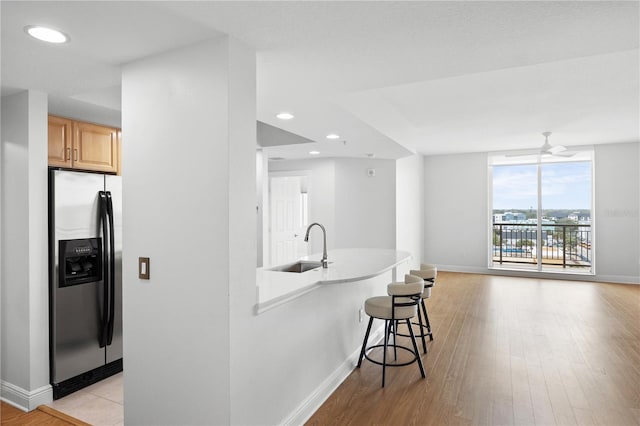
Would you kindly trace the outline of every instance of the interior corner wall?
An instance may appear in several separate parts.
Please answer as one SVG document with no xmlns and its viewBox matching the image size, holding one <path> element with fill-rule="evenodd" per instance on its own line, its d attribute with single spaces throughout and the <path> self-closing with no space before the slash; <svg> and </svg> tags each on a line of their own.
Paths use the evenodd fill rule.
<svg viewBox="0 0 640 426">
<path fill-rule="evenodd" d="M 424 157 L 418 154 L 396 160 L 396 249 L 409 252 L 412 256 L 411 267 L 418 268 L 421 262 L 429 262 L 429 259 L 423 259 L 424 229 L 424 216 L 425 208 L 433 208 L 429 205 L 425 206 L 424 163 Z"/>
<path fill-rule="evenodd" d="M 230 424 L 230 283 L 235 270 L 249 271 L 234 280 L 250 277 L 247 286 L 255 297 L 255 130 L 255 57 L 251 70 L 240 68 L 251 65 L 250 55 L 231 38 L 226 37 L 200 43 L 133 62 L 124 67 L 122 83 L 123 150 L 123 288 L 125 423 L 130 424 Z M 150 280 L 140 280 L 137 273 L 139 256 L 150 257 Z M 240 261 L 246 255 L 246 264 Z"/>
<path fill-rule="evenodd" d="M 430 263 L 434 263 L 444 270 L 454 270 L 464 272 L 487 272 L 487 250 L 486 243 L 488 239 L 487 153 L 469 154 L 432 156 L 426 156 L 424 162 L 425 189 L 424 242 L 424 258 Z"/>
<path fill-rule="evenodd" d="M 335 240 L 335 248 L 379 248 L 396 249 L 396 160 L 370 159 L 340 158 L 335 160 L 335 215 L 336 219 Z"/>
<path fill-rule="evenodd" d="M 49 381 L 48 276 L 47 183 L 47 96 L 43 93 L 32 91 L 24 91 L 2 98 L 1 136 L 2 140 L 1 189 L 2 203 L 1 222 L 2 236 L 1 261 L 2 265 L 1 278 L 1 373 L 2 397 L 29 411 L 41 404 L 50 402 L 52 397 Z"/>
</svg>

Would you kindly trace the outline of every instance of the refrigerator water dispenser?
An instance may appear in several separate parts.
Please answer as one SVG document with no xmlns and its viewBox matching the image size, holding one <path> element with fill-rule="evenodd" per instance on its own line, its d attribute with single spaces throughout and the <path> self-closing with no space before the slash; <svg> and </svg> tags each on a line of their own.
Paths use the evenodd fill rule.
<svg viewBox="0 0 640 426">
<path fill-rule="evenodd" d="M 65 287 L 98 281 L 102 280 L 103 275 L 102 266 L 102 243 L 101 238 L 85 238 L 87 239 L 59 240 L 59 254 L 60 258 L 59 267 L 59 287 Z"/>
</svg>

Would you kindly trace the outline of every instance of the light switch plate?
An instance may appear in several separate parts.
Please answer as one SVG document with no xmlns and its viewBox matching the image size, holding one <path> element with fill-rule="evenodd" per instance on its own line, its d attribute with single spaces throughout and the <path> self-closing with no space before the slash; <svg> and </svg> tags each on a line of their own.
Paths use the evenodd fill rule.
<svg viewBox="0 0 640 426">
<path fill-rule="evenodd" d="M 150 272 L 149 268 L 150 264 L 150 259 L 147 257 L 139 257 L 139 279 L 143 279 L 148 280 L 150 279 Z"/>
</svg>

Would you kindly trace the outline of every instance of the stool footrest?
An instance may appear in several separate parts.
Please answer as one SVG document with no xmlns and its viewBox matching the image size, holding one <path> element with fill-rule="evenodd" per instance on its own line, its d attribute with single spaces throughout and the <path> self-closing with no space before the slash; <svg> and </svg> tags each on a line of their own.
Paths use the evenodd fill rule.
<svg viewBox="0 0 640 426">
<path fill-rule="evenodd" d="M 387 347 L 389 349 L 402 349 L 412 354 L 414 358 L 406 362 L 400 363 L 386 363 L 386 367 L 395 367 L 406 366 L 418 361 L 418 356 L 415 351 L 407 347 L 399 345 L 392 344 L 388 344 Z M 377 344 L 366 348 L 364 356 L 369 361 L 378 365 L 385 365 L 384 363 L 376 360 L 369 357 L 368 352 L 375 348 L 379 347 L 384 348 L 385 344 Z"/>
<path fill-rule="evenodd" d="M 412 324 L 421 327 L 421 334 L 414 333 L 416 337 L 429 336 L 431 341 L 433 340 L 433 334 L 431 330 L 426 325 L 415 322 L 412 322 Z M 391 333 L 398 336 L 405 337 L 411 337 L 410 334 L 406 334 L 398 332 L 394 332 L 396 333 Z M 426 332 L 424 331 L 427 330 Z"/>
</svg>

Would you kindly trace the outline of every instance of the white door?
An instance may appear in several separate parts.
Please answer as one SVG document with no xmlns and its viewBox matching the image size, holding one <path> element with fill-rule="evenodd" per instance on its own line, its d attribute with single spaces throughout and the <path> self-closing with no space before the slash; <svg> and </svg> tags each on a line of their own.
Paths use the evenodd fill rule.
<svg viewBox="0 0 640 426">
<path fill-rule="evenodd" d="M 303 177 L 297 176 L 286 176 L 282 177 L 270 177 L 270 213 L 271 265 L 275 266 L 294 261 L 307 254 L 307 245 L 304 241 L 304 235 L 307 219 L 307 193 L 303 193 L 302 182 Z"/>
</svg>

